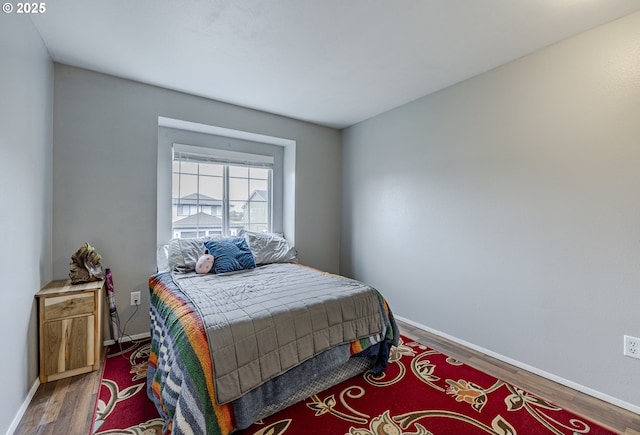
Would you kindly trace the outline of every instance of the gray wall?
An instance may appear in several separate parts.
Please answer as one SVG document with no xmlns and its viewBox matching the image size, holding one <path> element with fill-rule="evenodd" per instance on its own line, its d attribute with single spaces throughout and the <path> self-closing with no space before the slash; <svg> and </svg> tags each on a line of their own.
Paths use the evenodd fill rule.
<svg viewBox="0 0 640 435">
<path fill-rule="evenodd" d="M 2 405 L 0 409 L 0 433 L 6 433 L 38 375 L 37 312 L 34 294 L 51 279 L 51 248 L 52 227 L 51 218 L 53 71 L 53 65 L 37 32 L 27 16 L 0 14 L 0 151 L 0 188 L 3 210 L 0 214 L 0 227 L 2 231 L 2 249 L 0 253 L 0 267 L 2 302 L 0 306 L 0 327 L 3 349 L 0 367 L 0 384 L 2 388 Z"/>
<path fill-rule="evenodd" d="M 387 296 L 396 314 L 625 403 L 640 407 L 640 361 L 622 356 L 623 334 L 640 336 L 640 63 L 640 13 L 636 13 L 354 126 L 343 131 L 343 173 L 341 272 L 373 284 Z"/>
<path fill-rule="evenodd" d="M 142 84 L 63 65 L 55 65 L 53 189 L 53 272 L 55 276 L 67 276 L 70 255 L 86 241 L 93 245 L 102 256 L 104 266 L 112 268 L 118 309 L 122 323 L 134 312 L 129 305 L 129 292 L 142 291 L 142 308 L 129 323 L 126 332 L 132 335 L 149 331 L 147 278 L 155 271 L 158 131 L 158 116 L 184 120 L 265 135 L 296 140 L 295 187 L 295 242 L 302 262 L 332 272 L 338 272 L 340 208 L 340 131 Z"/>
</svg>

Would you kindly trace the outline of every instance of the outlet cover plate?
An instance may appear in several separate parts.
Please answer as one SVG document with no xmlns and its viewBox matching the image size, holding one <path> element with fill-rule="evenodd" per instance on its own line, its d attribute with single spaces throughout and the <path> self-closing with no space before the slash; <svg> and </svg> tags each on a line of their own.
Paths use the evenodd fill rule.
<svg viewBox="0 0 640 435">
<path fill-rule="evenodd" d="M 624 335 L 624 355 L 634 358 L 640 359 L 640 338 L 635 337 L 626 335 Z"/>
<path fill-rule="evenodd" d="M 138 305 L 140 304 L 141 296 L 141 292 L 137 291 L 133 292 L 131 292 L 130 297 L 130 305 L 133 306 Z"/>
</svg>

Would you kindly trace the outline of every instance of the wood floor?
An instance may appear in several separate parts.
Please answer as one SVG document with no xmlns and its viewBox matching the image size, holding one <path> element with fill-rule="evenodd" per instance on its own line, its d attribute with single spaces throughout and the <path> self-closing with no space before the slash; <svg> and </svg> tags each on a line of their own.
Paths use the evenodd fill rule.
<svg viewBox="0 0 640 435">
<path fill-rule="evenodd" d="M 575 413 L 594 421 L 616 432 L 626 435 L 640 435 L 640 415 L 599 400 L 530 373 L 407 324 L 399 322 L 402 334 L 503 380 L 509 382 Z M 89 434 L 100 377 L 100 371 L 90 373 L 40 385 L 14 435 L 70 434 Z"/>
<path fill-rule="evenodd" d="M 54 435 L 65 434 L 74 435 L 78 434 L 89 435 L 98 390 L 102 373 L 98 370 L 93 372 L 42 384 L 39 387 L 16 430 L 13 435 Z"/>
</svg>

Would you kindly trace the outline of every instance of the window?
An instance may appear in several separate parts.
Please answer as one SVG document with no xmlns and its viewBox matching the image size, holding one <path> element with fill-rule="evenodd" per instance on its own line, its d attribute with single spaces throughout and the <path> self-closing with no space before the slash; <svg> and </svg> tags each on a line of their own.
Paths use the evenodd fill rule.
<svg viewBox="0 0 640 435">
<path fill-rule="evenodd" d="M 272 232 L 272 187 L 273 157 L 174 144 L 172 167 L 172 235 L 177 238 L 198 237 L 209 235 L 219 235 L 230 236 L 237 235 L 241 229 L 259 232 Z"/>
<path fill-rule="evenodd" d="M 295 242 L 295 180 L 296 142 L 292 140 L 169 118 L 158 117 L 157 186 L 156 199 L 157 217 L 156 224 L 158 245 L 164 244 L 174 236 L 173 221 L 177 218 L 178 208 L 172 199 L 181 197 L 173 192 L 173 161 L 174 151 L 197 156 L 183 161 L 195 163 L 219 159 L 210 163 L 217 163 L 222 165 L 270 169 L 269 202 L 270 213 L 269 224 L 272 232 L 284 233 L 290 241 Z M 223 215 L 228 217 L 221 202 L 215 205 L 200 204 L 199 211 L 223 219 Z M 180 207 L 181 219 L 196 213 L 197 205 L 193 205 L 194 211 L 189 204 Z M 220 223 L 215 229 L 203 230 L 222 234 L 223 229 Z M 256 206 L 258 202 L 252 200 L 252 206 Z M 255 218 L 250 223 L 255 224 Z M 183 196 L 189 193 L 182 192 Z"/>
<path fill-rule="evenodd" d="M 190 206 L 185 204 L 178 204 L 177 207 L 177 215 L 180 216 L 188 216 L 190 213 Z"/>
</svg>

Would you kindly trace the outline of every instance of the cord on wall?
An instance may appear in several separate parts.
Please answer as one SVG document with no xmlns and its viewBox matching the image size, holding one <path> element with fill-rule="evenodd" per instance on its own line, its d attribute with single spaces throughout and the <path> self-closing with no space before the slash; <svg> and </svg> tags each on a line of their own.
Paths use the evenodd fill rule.
<svg viewBox="0 0 640 435">
<path fill-rule="evenodd" d="M 135 305 L 135 309 L 133 313 L 129 316 L 125 322 L 123 327 L 120 329 L 120 321 L 118 317 L 116 321 L 119 333 L 119 338 L 115 341 L 120 345 L 123 341 L 136 342 L 130 335 L 126 334 L 126 329 L 128 324 L 133 318 L 139 310 L 139 303 Z M 123 340 L 126 336 L 127 340 Z"/>
</svg>

